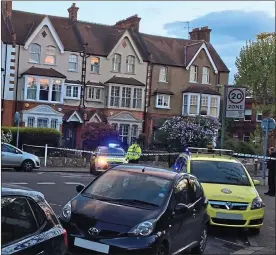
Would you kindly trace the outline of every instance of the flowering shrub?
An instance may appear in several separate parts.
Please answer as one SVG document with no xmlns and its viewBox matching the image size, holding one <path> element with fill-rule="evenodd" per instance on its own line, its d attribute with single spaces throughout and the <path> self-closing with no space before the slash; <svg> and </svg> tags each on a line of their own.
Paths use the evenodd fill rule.
<svg viewBox="0 0 276 255">
<path fill-rule="evenodd" d="M 8 143 L 10 143 L 11 142 L 13 138 L 11 130 L 7 130 L 9 131 L 5 134 L 3 130 L 1 130 L 1 142 Z"/>
<path fill-rule="evenodd" d="M 187 116 L 176 116 L 172 118 L 165 121 L 159 129 L 161 132 L 161 136 L 159 136 L 164 144 L 165 143 L 169 150 L 178 150 L 186 146 L 193 147 L 207 147 L 208 143 L 213 142 L 217 135 L 220 124 L 218 120 L 212 117 L 208 116 L 195 117 Z"/>
</svg>

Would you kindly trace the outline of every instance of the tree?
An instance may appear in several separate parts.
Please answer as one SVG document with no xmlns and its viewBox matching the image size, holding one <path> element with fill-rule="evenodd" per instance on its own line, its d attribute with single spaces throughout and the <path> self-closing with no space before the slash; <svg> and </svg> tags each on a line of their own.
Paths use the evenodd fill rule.
<svg viewBox="0 0 276 255">
<path fill-rule="evenodd" d="M 238 71 L 234 78 L 234 82 L 236 86 L 241 86 L 246 87 L 248 91 L 251 95 L 256 100 L 257 104 L 256 108 L 264 113 L 271 114 L 275 113 L 276 84 L 275 86 L 276 77 L 275 79 L 276 40 L 276 33 L 263 33 L 258 35 L 255 41 L 248 41 L 245 46 L 241 49 L 239 57 L 238 56 L 236 60 L 236 64 Z"/>
<path fill-rule="evenodd" d="M 181 151 L 185 146 L 194 147 L 207 147 L 208 143 L 213 142 L 214 139 L 217 138 L 218 131 L 220 124 L 217 119 L 209 116 L 200 116 L 200 125 L 198 121 L 198 117 L 184 116 L 176 116 L 172 118 L 165 121 L 159 129 L 159 140 L 165 143 L 165 145 L 168 151 Z"/>
<path fill-rule="evenodd" d="M 117 131 L 113 129 L 114 128 L 110 125 L 102 122 L 98 123 L 92 123 L 87 123 L 84 127 L 81 134 L 81 138 L 83 139 L 83 147 L 86 149 L 90 149 L 94 150 L 97 146 L 102 145 L 103 145 L 114 142 L 115 143 L 119 143 L 119 135 Z"/>
<path fill-rule="evenodd" d="M 1 141 L 5 143 L 10 143 L 13 139 L 12 133 L 11 130 L 7 130 L 9 131 L 5 134 L 3 130 L 1 130 Z"/>
</svg>

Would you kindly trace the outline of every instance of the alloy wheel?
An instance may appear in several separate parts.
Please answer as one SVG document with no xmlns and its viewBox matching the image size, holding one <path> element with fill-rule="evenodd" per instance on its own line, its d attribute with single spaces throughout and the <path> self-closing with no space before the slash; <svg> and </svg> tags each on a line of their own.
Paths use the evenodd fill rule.
<svg viewBox="0 0 276 255">
<path fill-rule="evenodd" d="M 207 243 L 207 230 L 205 226 L 201 234 L 200 241 L 200 250 L 203 252 Z"/>
</svg>

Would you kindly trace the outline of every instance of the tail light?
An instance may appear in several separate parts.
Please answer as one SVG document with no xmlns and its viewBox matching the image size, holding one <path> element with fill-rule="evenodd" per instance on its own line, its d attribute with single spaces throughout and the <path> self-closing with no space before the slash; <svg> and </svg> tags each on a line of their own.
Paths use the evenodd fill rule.
<svg viewBox="0 0 276 255">
<path fill-rule="evenodd" d="M 65 229 L 63 235 L 64 239 L 64 243 L 67 248 L 68 246 L 68 237 L 67 232 Z"/>
</svg>

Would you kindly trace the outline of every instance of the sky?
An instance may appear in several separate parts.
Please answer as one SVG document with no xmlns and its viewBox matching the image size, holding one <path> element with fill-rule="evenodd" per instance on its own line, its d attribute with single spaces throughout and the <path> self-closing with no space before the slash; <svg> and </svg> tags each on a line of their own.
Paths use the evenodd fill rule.
<svg viewBox="0 0 276 255">
<path fill-rule="evenodd" d="M 79 20 L 111 25 L 115 24 L 119 20 L 124 19 L 135 14 L 141 17 L 140 28 L 140 32 L 158 35 L 188 39 L 188 29 L 187 22 L 189 22 L 189 29 L 206 26 L 212 29 L 211 36 L 211 42 L 219 54 L 230 70 L 229 84 L 232 84 L 234 75 L 237 71 L 235 64 L 236 57 L 239 55 L 240 50 L 245 44 L 247 40 L 253 40 L 258 33 L 275 31 L 275 5 L 274 1 L 161 1 L 84 1 L 13 1 L 13 9 L 38 13 L 67 17 L 68 13 L 67 9 L 75 2 L 79 8 L 78 15 Z"/>
</svg>

